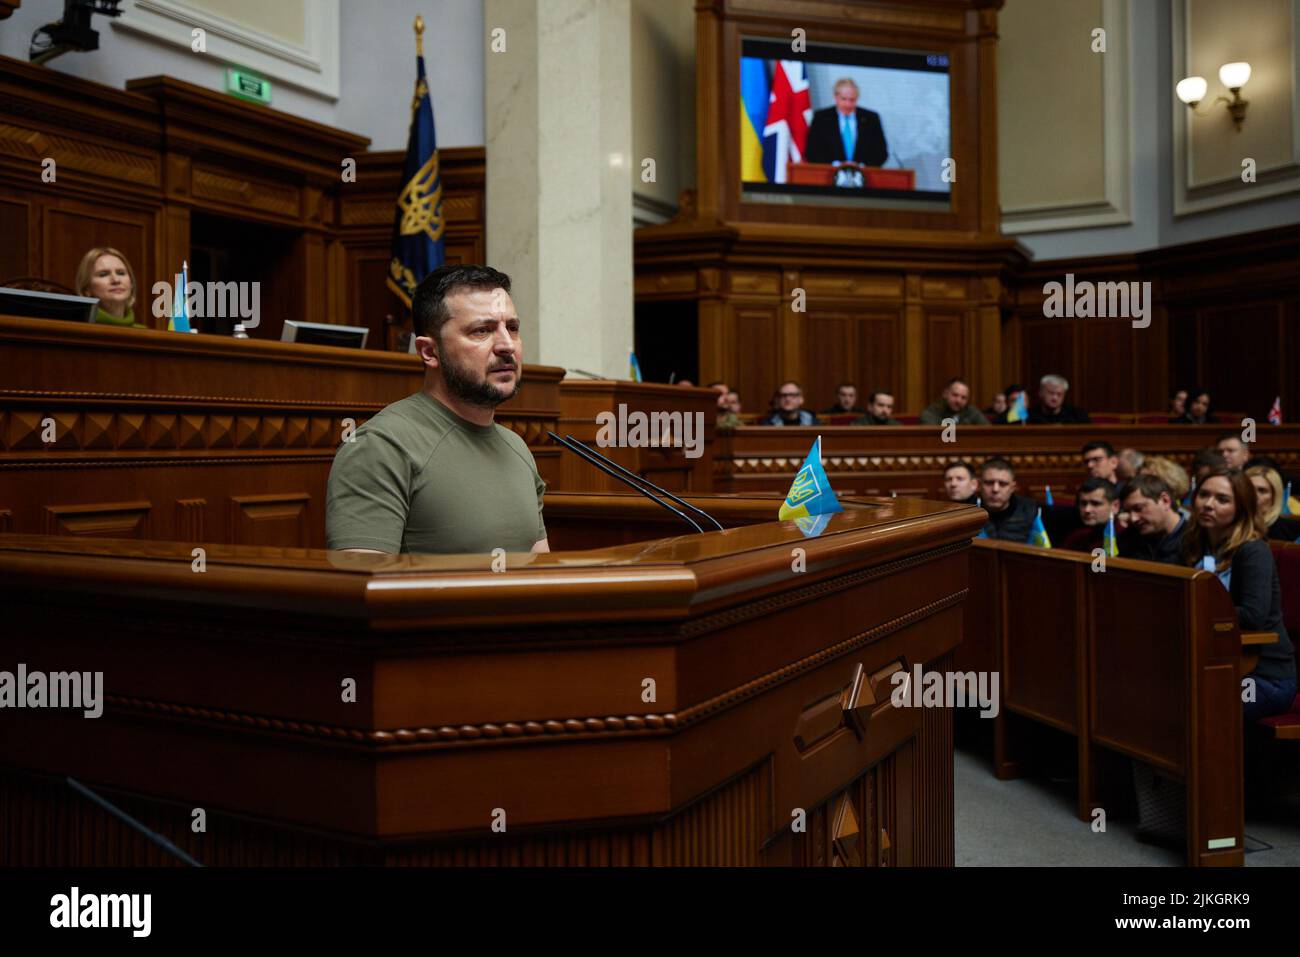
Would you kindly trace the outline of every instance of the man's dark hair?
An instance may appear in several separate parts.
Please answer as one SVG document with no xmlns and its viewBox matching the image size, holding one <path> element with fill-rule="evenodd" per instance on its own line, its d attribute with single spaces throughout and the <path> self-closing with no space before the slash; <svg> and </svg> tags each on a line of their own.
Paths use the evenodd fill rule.
<svg viewBox="0 0 1300 957">
<path fill-rule="evenodd" d="M 971 478 L 975 478 L 975 471 L 970 464 L 963 460 L 959 460 L 951 463 L 944 468 L 943 473 L 945 477 L 947 472 L 955 468 L 962 468 L 966 470 Z"/>
<path fill-rule="evenodd" d="M 1192 461 L 1192 470 L 1193 474 L 1198 470 L 1207 466 L 1216 469 L 1227 468 L 1227 463 L 1225 457 L 1217 448 L 1207 447 L 1197 451 Z"/>
<path fill-rule="evenodd" d="M 1134 493 L 1140 494 L 1144 497 L 1153 501 L 1157 501 L 1162 493 L 1166 494 L 1170 497 L 1171 503 L 1175 504 L 1173 491 L 1165 481 L 1157 476 L 1150 474 L 1140 474 L 1131 479 L 1123 488 L 1121 500 L 1125 500 Z"/>
<path fill-rule="evenodd" d="M 869 405 L 874 404 L 879 396 L 884 395 L 889 395 L 893 398 L 894 393 L 887 390 L 877 390 L 870 393 L 867 400 Z"/>
<path fill-rule="evenodd" d="M 965 379 L 961 377 L 955 377 L 949 380 L 948 380 L 944 387 L 944 391 L 948 390 L 953 385 L 959 383 L 969 386 Z"/>
<path fill-rule="evenodd" d="M 1081 454 L 1086 456 L 1089 452 L 1097 449 L 1101 449 L 1107 457 L 1116 457 L 1117 453 L 1113 446 L 1107 441 L 1103 440 L 1095 440 L 1087 443 L 1081 448 Z"/>
<path fill-rule="evenodd" d="M 469 264 L 444 264 L 431 272 L 418 284 L 412 302 L 413 324 L 415 335 L 432 337 L 436 341 L 440 341 L 441 329 L 452 316 L 445 303 L 446 297 L 459 289 L 488 290 L 500 288 L 509 294 L 511 286 L 510 276 L 488 266 Z"/>
<path fill-rule="evenodd" d="M 1007 396 L 1014 392 L 1024 392 L 1025 390 L 1024 386 L 1019 384 L 1010 384 L 1003 390 L 1003 394 Z"/>
<path fill-rule="evenodd" d="M 998 456 L 994 456 L 984 461 L 980 467 L 979 474 L 981 479 L 986 472 L 993 469 L 1007 471 L 1011 475 L 1013 479 L 1016 477 L 1016 472 L 1010 461 L 1005 458 Z"/>
<path fill-rule="evenodd" d="M 837 390 L 844 388 L 852 388 L 856 390 L 857 388 L 856 384 L 852 382 L 846 381 L 841 383 L 837 386 Z"/>
<path fill-rule="evenodd" d="M 1096 477 L 1090 477 L 1079 485 L 1078 490 L 1079 495 L 1092 492 L 1099 489 L 1104 490 L 1107 502 L 1113 502 L 1117 497 L 1117 491 L 1116 486 L 1104 478 Z"/>
<path fill-rule="evenodd" d="M 1216 447 L 1220 442 L 1231 439 L 1236 440 L 1244 446 L 1247 444 L 1241 440 L 1240 432 L 1228 431 L 1217 436 L 1214 441 Z"/>
</svg>

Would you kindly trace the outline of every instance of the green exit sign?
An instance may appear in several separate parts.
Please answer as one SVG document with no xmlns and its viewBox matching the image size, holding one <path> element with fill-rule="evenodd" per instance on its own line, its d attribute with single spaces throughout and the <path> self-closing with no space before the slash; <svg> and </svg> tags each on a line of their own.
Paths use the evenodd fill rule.
<svg viewBox="0 0 1300 957">
<path fill-rule="evenodd" d="M 269 81 L 242 70 L 228 68 L 226 72 L 226 87 L 228 92 L 238 97 L 266 104 L 271 103 L 271 86 Z"/>
</svg>

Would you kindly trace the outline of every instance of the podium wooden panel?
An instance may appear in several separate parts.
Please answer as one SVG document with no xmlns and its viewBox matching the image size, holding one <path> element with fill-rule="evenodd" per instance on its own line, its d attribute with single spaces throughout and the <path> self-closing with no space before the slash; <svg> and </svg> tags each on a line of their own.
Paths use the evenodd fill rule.
<svg viewBox="0 0 1300 957">
<path fill-rule="evenodd" d="M 659 521 L 670 537 L 592 550 L 509 556 L 507 570 L 493 572 L 490 556 L 380 556 L 293 549 L 212 546 L 199 574 L 186 544 L 0 534 L 0 595 L 8 611 L 0 658 L 36 670 L 103 671 L 106 705 L 98 720 L 65 710 L 14 710 L 0 742 L 0 864 L 164 864 L 173 860 L 65 786 L 68 775 L 98 790 L 205 864 L 953 864 L 951 711 L 893 708 L 879 677 L 894 665 L 944 668 L 960 637 L 969 541 L 984 516 L 974 508 L 906 501 L 851 501 L 819 537 L 804 538 L 795 524 L 771 522 L 775 500 L 695 499 L 727 515 L 727 531 L 685 536 Z M 654 505 L 639 498 L 571 495 L 553 503 L 559 530 L 566 510 L 604 513 L 599 529 L 650 519 Z M 191 830 L 194 808 L 207 812 L 206 833 Z M 794 548 L 805 549 L 806 572 L 791 570 Z M 355 681 L 356 703 L 341 700 L 348 680 Z"/>
<path fill-rule="evenodd" d="M 860 170 L 863 175 L 865 188 L 904 190 L 915 190 L 915 169 L 885 169 L 857 164 L 844 164 Z M 836 171 L 841 167 L 828 163 L 791 163 L 788 168 L 789 182 L 794 185 L 830 186 L 834 185 Z"/>
</svg>

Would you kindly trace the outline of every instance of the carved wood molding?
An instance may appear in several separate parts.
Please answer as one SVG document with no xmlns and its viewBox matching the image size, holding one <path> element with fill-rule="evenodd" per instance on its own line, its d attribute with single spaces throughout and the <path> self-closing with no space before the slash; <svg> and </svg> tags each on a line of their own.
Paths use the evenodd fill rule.
<svg viewBox="0 0 1300 957">
<path fill-rule="evenodd" d="M 23 156 L 33 159 L 53 158 L 59 165 L 95 174 L 107 179 L 132 182 L 154 187 L 161 186 L 159 163 L 156 156 L 128 151 L 92 143 L 86 140 L 0 123 L 0 151 L 11 156 Z"/>
<path fill-rule="evenodd" d="M 519 744 L 555 740 L 668 735 L 756 696 L 776 684 L 780 684 L 836 658 L 964 601 L 969 590 L 963 589 L 895 618 L 681 711 L 633 715 L 491 722 L 450 726 L 365 730 L 336 725 L 282 719 L 223 709 L 182 705 L 139 697 L 105 694 L 106 703 L 117 714 L 154 715 L 308 737 L 381 751 L 404 750 L 419 751 L 469 745 Z"/>
</svg>

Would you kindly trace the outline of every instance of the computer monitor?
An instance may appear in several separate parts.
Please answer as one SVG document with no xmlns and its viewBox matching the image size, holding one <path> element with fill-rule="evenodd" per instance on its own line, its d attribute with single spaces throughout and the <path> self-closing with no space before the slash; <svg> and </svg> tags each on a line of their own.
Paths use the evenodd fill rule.
<svg viewBox="0 0 1300 957">
<path fill-rule="evenodd" d="M 94 322 L 99 300 L 93 297 L 85 297 L 56 293 L 0 287 L 0 314 L 29 318 L 54 319 L 83 322 Z"/>
<path fill-rule="evenodd" d="M 286 320 L 282 332 L 281 340 L 285 342 L 294 342 L 350 348 L 364 348 L 367 340 L 369 329 L 365 327 L 357 327 Z"/>
</svg>

